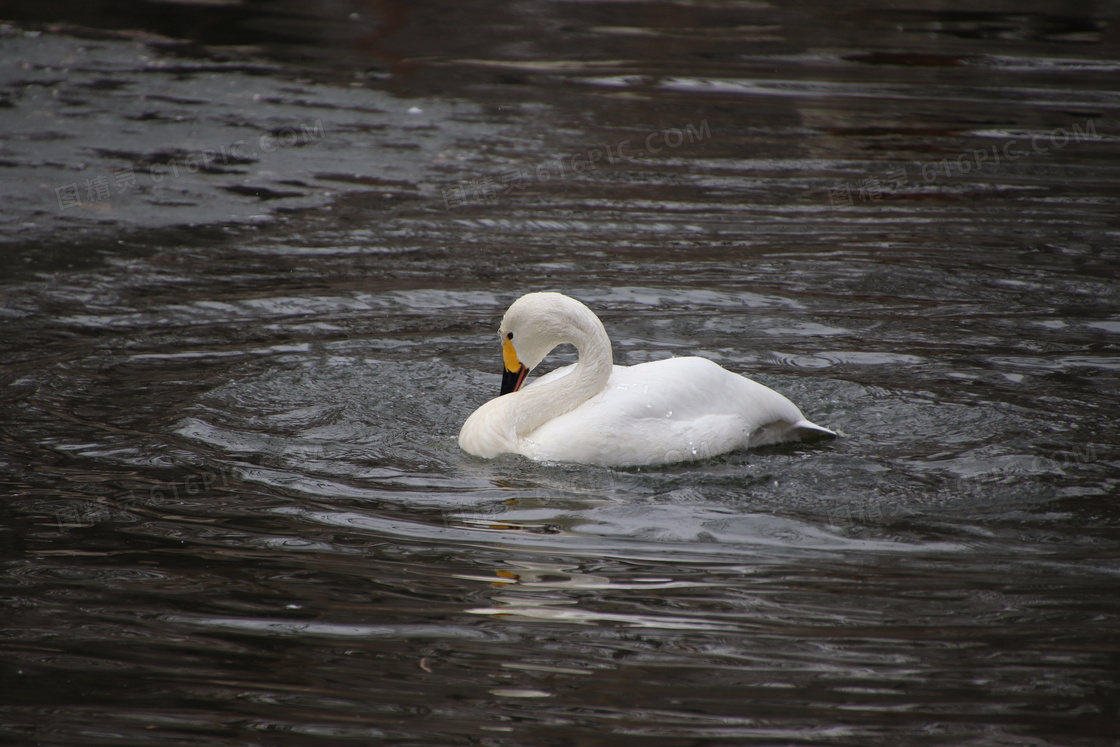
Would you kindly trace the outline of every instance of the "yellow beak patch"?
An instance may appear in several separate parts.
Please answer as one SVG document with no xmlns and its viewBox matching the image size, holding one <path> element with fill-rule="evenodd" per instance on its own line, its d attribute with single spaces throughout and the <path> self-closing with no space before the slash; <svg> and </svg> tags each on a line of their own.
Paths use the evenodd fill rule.
<svg viewBox="0 0 1120 747">
<path fill-rule="evenodd" d="M 506 371 L 513 373 L 517 373 L 521 367 L 521 363 L 519 361 L 515 350 L 512 341 L 507 338 L 503 340 L 503 358 Z"/>
</svg>

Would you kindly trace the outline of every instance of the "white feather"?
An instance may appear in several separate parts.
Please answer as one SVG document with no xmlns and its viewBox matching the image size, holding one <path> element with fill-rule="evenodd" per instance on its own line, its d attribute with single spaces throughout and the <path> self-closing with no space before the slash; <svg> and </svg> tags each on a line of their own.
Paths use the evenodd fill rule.
<svg viewBox="0 0 1120 747">
<path fill-rule="evenodd" d="M 516 351 L 531 351 L 531 361 L 520 360 L 531 368 L 556 345 L 570 341 L 579 351 L 579 362 L 549 373 L 520 390 L 489 401 L 469 417 L 459 434 L 460 447 L 476 456 L 493 457 L 503 453 L 518 453 L 537 460 L 620 466 L 656 465 L 705 458 L 737 449 L 816 436 L 835 436 L 833 432 L 809 422 L 791 401 L 771 389 L 726 370 L 710 360 L 696 357 L 673 358 L 628 367 L 611 365 L 611 345 L 599 319 L 582 303 L 556 293 L 535 293 L 515 301 L 503 320 L 500 334 L 512 333 Z"/>
</svg>

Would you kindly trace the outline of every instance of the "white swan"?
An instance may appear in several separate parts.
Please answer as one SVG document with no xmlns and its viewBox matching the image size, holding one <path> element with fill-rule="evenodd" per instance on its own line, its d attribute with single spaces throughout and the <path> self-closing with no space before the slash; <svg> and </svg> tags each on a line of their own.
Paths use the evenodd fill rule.
<svg viewBox="0 0 1120 747">
<path fill-rule="evenodd" d="M 834 432 L 809 422 L 792 402 L 769 388 L 724 369 L 712 361 L 696 357 L 671 358 L 628 367 L 612 365 L 612 346 L 600 319 L 581 302 L 556 292 L 529 293 L 510 305 L 499 328 L 505 368 L 500 396 L 483 404 L 466 420 L 459 434 L 459 447 L 475 456 L 490 458 L 513 452 L 538 460 L 616 466 L 656 465 L 705 458 L 737 449 L 815 436 L 836 436 Z M 550 372 L 522 389 L 525 378 L 555 346 L 566 342 L 576 346 L 579 362 Z"/>
</svg>

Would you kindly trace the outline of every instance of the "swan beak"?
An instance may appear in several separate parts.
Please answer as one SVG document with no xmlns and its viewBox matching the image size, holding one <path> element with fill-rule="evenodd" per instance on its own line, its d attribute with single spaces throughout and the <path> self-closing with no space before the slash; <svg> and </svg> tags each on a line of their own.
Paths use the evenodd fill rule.
<svg viewBox="0 0 1120 747">
<path fill-rule="evenodd" d="M 521 365 L 519 371 L 515 372 L 505 370 L 503 375 L 500 395 L 504 395 L 509 393 L 518 391 L 522 385 L 526 376 L 528 369 Z"/>
<path fill-rule="evenodd" d="M 529 370 L 519 361 L 511 340 L 507 338 L 503 342 L 503 352 L 504 368 L 500 396 L 519 390 Z"/>
</svg>

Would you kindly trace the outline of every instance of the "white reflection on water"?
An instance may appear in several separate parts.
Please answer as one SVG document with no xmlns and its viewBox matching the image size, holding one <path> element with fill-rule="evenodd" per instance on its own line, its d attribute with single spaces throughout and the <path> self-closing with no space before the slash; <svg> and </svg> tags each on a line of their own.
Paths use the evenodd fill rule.
<svg viewBox="0 0 1120 747">
<path fill-rule="evenodd" d="M 172 623 L 266 635 L 384 639 L 475 639 L 479 640 L 494 639 L 495 635 L 479 629 L 452 625 L 411 624 L 401 625 L 338 624 L 316 622 L 244 617 L 213 617 L 189 615 L 168 615 L 163 618 Z"/>
</svg>

